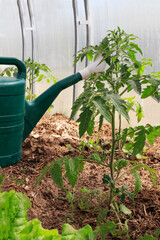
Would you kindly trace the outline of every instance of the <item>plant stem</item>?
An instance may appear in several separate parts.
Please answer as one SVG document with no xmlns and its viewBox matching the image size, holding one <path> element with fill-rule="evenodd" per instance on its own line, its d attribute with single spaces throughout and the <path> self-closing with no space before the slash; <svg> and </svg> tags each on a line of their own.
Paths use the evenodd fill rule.
<svg viewBox="0 0 160 240">
<path fill-rule="evenodd" d="M 111 177 L 113 181 L 114 184 L 114 162 L 115 146 L 115 142 L 116 144 L 115 139 L 115 106 L 113 106 L 112 111 L 112 145 L 111 156 L 110 167 Z M 111 202 L 111 201 L 113 197 L 113 189 L 111 185 L 110 198 L 110 204 Z"/>
<path fill-rule="evenodd" d="M 118 133 L 120 137 L 121 131 L 121 114 L 119 114 L 119 128 Z M 120 140 L 118 140 L 118 147 L 120 150 Z"/>
<path fill-rule="evenodd" d="M 128 90 L 129 86 L 128 86 L 124 89 L 125 90 L 121 92 L 120 95 L 121 96 Z"/>
<path fill-rule="evenodd" d="M 112 113 L 112 143 L 111 158 L 110 167 L 112 180 L 114 181 L 114 161 L 115 147 L 115 141 L 116 143 L 115 138 L 115 106 L 113 106 Z"/>
</svg>

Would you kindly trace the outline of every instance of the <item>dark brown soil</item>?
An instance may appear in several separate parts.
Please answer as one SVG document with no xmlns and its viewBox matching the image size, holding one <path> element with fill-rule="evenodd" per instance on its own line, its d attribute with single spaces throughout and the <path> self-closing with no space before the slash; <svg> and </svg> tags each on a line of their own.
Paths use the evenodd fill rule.
<svg viewBox="0 0 160 240">
<path fill-rule="evenodd" d="M 71 220 L 71 205 L 67 200 L 64 192 L 58 188 L 51 178 L 49 172 L 34 190 L 35 182 L 44 166 L 55 160 L 58 157 L 62 157 L 66 155 L 75 156 L 79 155 L 79 149 L 78 125 L 75 121 L 68 122 L 67 118 L 60 114 L 48 118 L 44 117 L 23 144 L 23 152 L 21 161 L 14 165 L 2 169 L 5 176 L 2 185 L 2 191 L 8 191 L 12 189 L 19 191 L 25 194 L 30 198 L 32 205 L 28 212 L 28 219 L 38 218 L 42 223 L 43 227 L 49 229 L 57 228 L 61 233 L 61 226 L 66 222 Z M 135 196 L 135 206 L 130 199 L 126 199 L 124 204 L 132 211 L 132 217 L 128 223 L 131 239 L 137 239 L 145 234 L 153 234 L 156 229 L 160 228 L 160 192 L 159 188 L 152 187 L 152 182 L 147 171 L 141 168 L 140 174 L 143 185 L 141 191 Z M 100 200 L 100 196 L 96 196 L 90 195 L 84 199 L 85 206 L 78 204 L 79 200 L 83 197 L 80 188 L 85 188 L 91 190 L 100 190 L 102 197 L 106 192 L 107 188 L 103 185 L 102 180 L 103 174 L 107 172 L 106 168 L 93 164 L 86 163 L 84 171 L 81 172 L 76 186 L 74 217 L 70 224 L 77 229 L 89 224 L 94 229 L 97 224 L 97 218 L 98 212 L 94 210 Z M 157 139 L 151 148 L 148 146 L 145 154 L 148 158 L 141 160 L 136 160 L 146 163 L 157 171 L 158 183 L 160 187 L 160 138 Z M 104 125 L 101 131 L 100 142 L 110 142 L 111 138 L 111 130 L 109 125 Z M 120 184 L 129 186 L 131 191 L 134 189 L 134 180 L 132 176 L 128 174 L 121 180 Z M 85 147 L 82 153 L 86 156 L 94 150 Z M 69 185 L 68 181 L 64 178 L 65 186 L 70 192 L 72 189 Z M 103 208 L 107 206 L 107 199 L 105 199 L 100 207 Z M 108 219 L 117 221 L 116 217 L 111 215 Z M 123 157 L 123 153 L 119 153 L 116 157 Z M 97 132 L 95 131 L 93 139 L 97 138 Z M 105 239 L 117 239 L 110 236 Z M 122 239 L 127 239 L 126 235 Z M 91 205 L 87 205 L 89 201 Z M 88 207 L 88 211 L 84 210 Z M 125 220 L 124 216 L 121 218 Z"/>
</svg>

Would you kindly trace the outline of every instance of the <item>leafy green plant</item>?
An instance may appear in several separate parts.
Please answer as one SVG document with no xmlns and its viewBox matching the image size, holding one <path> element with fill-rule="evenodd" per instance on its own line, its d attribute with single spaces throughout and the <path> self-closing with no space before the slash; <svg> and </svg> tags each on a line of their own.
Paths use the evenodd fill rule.
<svg viewBox="0 0 160 240">
<path fill-rule="evenodd" d="M 47 172 L 48 171 L 50 171 L 50 174 L 53 180 L 57 185 L 58 187 L 64 191 L 65 191 L 67 200 L 71 205 L 72 212 L 71 217 L 72 220 L 73 218 L 74 208 L 75 188 L 76 183 L 78 178 L 79 172 L 83 170 L 84 162 L 83 156 L 68 158 L 68 156 L 62 158 L 58 158 L 55 162 L 54 160 L 49 166 L 45 166 L 45 167 L 46 168 L 42 169 L 42 173 L 38 178 L 35 184 L 35 187 L 42 179 Z M 67 190 L 64 186 L 62 174 L 62 170 L 66 172 L 65 177 L 67 178 L 73 189 L 72 193 Z"/>
<path fill-rule="evenodd" d="M 129 152 L 132 157 L 136 157 L 138 154 L 142 154 L 147 139 L 151 146 L 152 145 L 156 137 L 160 135 L 160 126 L 153 127 L 148 124 L 145 126 L 131 127 L 121 130 L 121 115 L 125 118 L 128 124 L 130 120 L 129 115 L 129 111 L 135 111 L 138 123 L 143 116 L 143 110 L 141 106 L 138 102 L 134 102 L 132 98 L 123 97 L 125 93 L 129 93 L 131 90 L 140 95 L 143 100 L 149 96 L 160 102 L 160 81 L 159 74 L 154 73 L 150 74 L 144 74 L 144 72 L 146 65 L 152 66 L 151 59 L 146 59 L 138 60 L 136 54 L 142 55 L 142 51 L 135 42 L 137 37 L 132 34 L 128 34 L 126 33 L 118 27 L 118 29 L 113 31 L 108 31 L 107 35 L 98 46 L 89 46 L 79 51 L 75 63 L 80 60 L 82 61 L 87 56 L 89 60 L 96 59 L 98 55 L 102 55 L 102 61 L 106 62 L 107 66 L 106 70 L 102 72 L 93 74 L 85 80 L 84 90 L 74 103 L 70 119 L 80 110 L 80 114 L 77 122 L 79 122 L 79 134 L 81 138 L 86 132 L 91 136 L 93 133 L 95 122 L 95 118 L 100 114 L 99 123 L 99 130 L 101 129 L 104 119 L 111 124 L 112 130 L 112 135 L 111 152 L 96 153 L 89 156 L 87 162 L 96 162 L 96 163 L 104 166 L 110 170 L 110 175 L 106 174 L 102 177 L 103 184 L 109 186 L 110 192 L 110 202 L 108 210 L 116 212 L 121 230 L 125 230 L 120 221 L 119 209 L 125 214 L 131 213 L 124 204 L 122 204 L 118 207 L 115 197 L 119 197 L 123 203 L 126 196 L 130 197 L 134 203 L 134 196 L 141 190 L 141 182 L 138 170 L 142 167 L 148 170 L 153 181 L 154 186 L 156 186 L 156 171 L 148 167 L 147 165 L 139 163 L 137 161 L 122 159 L 115 160 L 115 153 L 117 144 L 121 143 L 122 148 L 125 148 Z M 120 179 L 129 172 L 133 175 L 135 182 L 135 189 L 133 194 L 128 190 L 128 186 L 124 185 L 120 188 L 116 186 Z M 119 115 L 119 130 L 116 134 L 115 118 L 117 112 Z M 127 169 L 123 173 L 121 174 L 123 168 Z M 128 232 L 127 237 L 129 238 Z"/>
<path fill-rule="evenodd" d="M 88 239 L 93 240 L 95 239 L 94 234 L 95 234 L 92 230 L 92 228 L 88 225 L 79 230 L 74 229 L 71 225 L 65 223 L 62 227 L 62 235 L 59 234 L 57 229 L 49 230 L 43 228 L 40 221 L 38 219 L 34 219 L 30 221 L 27 221 L 27 211 L 31 206 L 29 198 L 22 193 L 18 193 L 13 190 L 9 191 L 11 192 L 6 192 L 0 193 L 0 240 L 20 240 L 22 239 L 27 240 L 34 239 L 39 240 L 37 239 L 46 240 L 78 240 L 76 239 L 83 240 Z"/>
<path fill-rule="evenodd" d="M 134 198 L 141 189 L 141 181 L 138 169 L 143 168 L 149 171 L 154 186 L 156 186 L 156 171 L 145 164 L 136 161 L 135 157 L 142 155 L 146 140 L 152 145 L 156 137 L 160 135 L 160 126 L 153 127 L 149 123 L 145 126 L 141 125 L 136 127 L 131 127 L 121 130 L 121 115 L 129 124 L 129 111 L 134 111 L 137 117 L 138 123 L 143 116 L 143 110 L 140 104 L 132 98 L 127 98 L 123 95 L 132 90 L 139 94 L 142 99 L 146 98 L 150 96 L 159 102 L 160 100 L 160 74 L 144 74 L 145 67 L 152 64 L 150 59 L 145 59 L 139 60 L 135 57 L 137 53 L 142 54 L 141 48 L 135 43 L 136 37 L 132 34 L 128 35 L 119 28 L 117 30 L 109 31 L 107 35 L 99 45 L 86 47 L 79 52 L 77 57 L 75 63 L 79 60 L 83 60 L 86 55 L 89 60 L 96 59 L 98 55 L 102 55 L 102 61 L 107 62 L 107 67 L 105 71 L 97 73 L 93 73 L 90 77 L 86 79 L 84 86 L 84 91 L 73 104 L 70 120 L 80 110 L 80 114 L 78 119 L 79 125 L 79 134 L 81 138 L 86 133 L 92 136 L 95 124 L 95 119 L 99 114 L 99 132 L 103 124 L 104 119 L 111 124 L 112 132 L 112 141 L 110 145 L 111 149 L 106 151 L 98 145 L 100 135 L 98 132 L 98 137 L 96 142 L 90 140 L 90 143 L 80 142 L 80 156 L 72 158 L 66 157 L 58 159 L 49 166 L 42 170 L 42 174 L 38 179 L 36 185 L 40 180 L 49 168 L 51 177 L 58 186 L 63 189 L 62 171 L 66 172 L 65 176 L 67 177 L 72 187 L 74 192 L 79 173 L 84 168 L 84 162 L 95 163 L 109 169 L 109 174 L 105 173 L 102 178 L 102 183 L 108 187 L 108 191 L 105 196 L 109 198 L 109 205 L 100 211 L 97 220 L 99 225 L 96 229 L 97 233 L 101 235 L 101 239 L 104 240 L 107 232 L 119 238 L 123 238 L 125 234 L 130 239 L 128 226 L 128 222 L 131 217 L 131 211 L 126 207 L 124 203 L 126 196 L 130 198 L 134 202 Z M 134 192 L 129 191 L 129 187 L 123 184 L 119 187 L 119 181 L 128 173 L 132 173 L 135 183 Z M 115 159 L 116 146 L 120 144 L 123 150 L 127 151 L 130 158 Z M 86 146 L 96 151 L 85 158 L 82 154 L 83 150 Z M 114 213 L 118 219 L 116 223 L 108 221 L 108 213 Z M 116 120 L 115 116 L 117 112 L 119 116 L 119 131 L 116 133 Z M 122 223 L 121 218 L 122 214 L 130 217 Z M 122 202 L 118 205 L 118 199 Z M 73 204 L 72 206 L 72 217 L 73 215 Z"/>
<path fill-rule="evenodd" d="M 26 76 L 26 83 L 26 100 L 30 101 L 34 100 L 37 96 L 33 93 L 32 94 L 33 86 L 36 82 L 41 82 L 44 78 L 48 83 L 52 82 L 54 83 L 58 80 L 51 74 L 51 70 L 44 64 L 41 64 L 36 62 L 32 62 L 30 58 L 25 61 L 24 62 L 26 66 L 27 75 Z M 18 75 L 17 74 L 17 68 L 13 67 L 9 67 L 9 68 L 4 69 L 0 76 L 4 76 L 5 75 L 9 77 Z"/>
</svg>

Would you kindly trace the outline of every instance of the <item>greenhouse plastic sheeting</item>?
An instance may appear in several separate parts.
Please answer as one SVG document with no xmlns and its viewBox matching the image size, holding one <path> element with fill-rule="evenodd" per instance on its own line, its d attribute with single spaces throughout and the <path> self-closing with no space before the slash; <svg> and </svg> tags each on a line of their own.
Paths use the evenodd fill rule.
<svg viewBox="0 0 160 240">
<path fill-rule="evenodd" d="M 24 54 L 24 58 L 33 57 L 33 47 L 31 37 L 34 32 L 34 60 L 40 63 L 44 63 L 52 69 L 53 75 L 60 79 L 72 74 L 85 66 L 86 62 L 80 63 L 74 69 L 73 64 L 75 49 L 79 50 L 89 44 L 98 44 L 106 34 L 107 30 L 114 29 L 118 26 L 129 33 L 132 33 L 140 37 L 138 43 L 142 49 L 145 58 L 149 58 L 153 59 L 153 66 L 152 71 L 159 71 L 160 67 L 160 36 L 159 21 L 160 1 L 158 0 L 86 0 L 4 0 L 0 0 L 0 12 L 1 16 L 0 23 L 0 56 L 13 56 L 22 59 Z M 61 93 L 54 103 L 54 108 L 52 112 L 60 112 L 69 115 L 73 99 L 73 86 Z M 146 113 L 144 123 L 149 122 L 153 124 L 157 124 L 159 120 L 159 105 L 149 99 L 146 103 L 142 100 L 142 104 Z M 35 93 L 38 94 L 50 86 L 44 82 L 35 85 Z M 31 2 L 34 19 L 34 25 L 32 30 L 29 16 L 28 3 Z M 20 16 L 17 1 L 21 5 L 23 24 L 23 32 L 25 39 L 25 47 L 23 43 Z M 76 86 L 77 96 L 83 89 L 83 81 Z M 88 13 L 88 19 L 86 19 L 86 5 Z M 131 117 L 134 124 L 135 118 Z"/>
</svg>

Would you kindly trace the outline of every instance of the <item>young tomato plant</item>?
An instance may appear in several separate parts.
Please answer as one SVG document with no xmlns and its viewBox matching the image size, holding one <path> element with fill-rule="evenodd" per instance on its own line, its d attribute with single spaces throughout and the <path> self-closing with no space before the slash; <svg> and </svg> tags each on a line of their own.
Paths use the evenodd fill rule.
<svg viewBox="0 0 160 240">
<path fill-rule="evenodd" d="M 107 154 L 100 154 L 96 153 L 89 156 L 87 162 L 95 162 L 104 166 L 108 167 L 110 171 L 110 175 L 104 174 L 102 180 L 104 184 L 109 186 L 110 192 L 109 207 L 107 213 L 110 211 L 117 212 L 117 216 L 121 230 L 126 229 L 127 223 L 123 227 L 120 221 L 119 213 L 120 211 L 127 215 L 131 214 L 130 210 L 122 203 L 119 208 L 114 198 L 118 195 L 123 203 L 126 195 L 130 197 L 134 202 L 134 197 L 141 188 L 141 182 L 138 170 L 142 167 L 148 170 L 155 186 L 156 184 L 156 174 L 155 170 L 148 167 L 147 165 L 124 159 L 115 160 L 115 152 L 117 143 L 121 142 L 121 146 L 126 148 L 129 153 L 134 157 L 142 153 L 147 138 L 151 146 L 152 145 L 156 137 L 160 135 L 160 126 L 153 127 L 148 124 L 145 126 L 131 127 L 121 130 L 121 115 L 130 123 L 129 112 L 130 110 L 135 111 L 137 116 L 137 121 L 139 122 L 143 116 L 143 111 L 141 106 L 138 102 L 134 102 L 132 98 L 125 98 L 124 94 L 134 90 L 143 99 L 151 97 L 160 102 L 160 80 L 158 74 L 144 74 L 144 72 L 146 65 L 152 65 L 151 59 L 146 59 L 138 60 L 136 56 L 137 53 L 142 55 L 142 51 L 135 42 L 136 38 L 133 34 L 128 34 L 126 33 L 118 27 L 118 29 L 113 31 L 108 31 L 107 35 L 98 46 L 89 46 L 79 51 L 75 63 L 80 60 L 82 61 L 86 55 L 89 60 L 96 59 L 98 55 L 102 55 L 102 61 L 107 62 L 107 67 L 105 71 L 93 74 L 85 80 L 84 90 L 74 103 L 70 119 L 80 110 L 80 114 L 77 122 L 79 122 L 79 134 L 81 138 L 86 131 L 91 136 L 94 130 L 95 118 L 100 114 L 99 123 L 99 130 L 101 129 L 104 119 L 111 124 L 112 132 L 111 152 Z M 132 173 L 135 180 L 135 188 L 134 193 L 128 192 L 128 186 L 123 185 L 120 189 L 116 186 L 120 179 L 129 172 Z M 116 133 L 115 120 L 116 111 L 119 115 L 119 129 L 118 134 Z M 121 170 L 127 166 L 127 170 L 121 174 Z"/>
<path fill-rule="evenodd" d="M 40 82 L 44 79 L 46 79 L 46 80 L 49 84 L 51 81 L 55 83 L 58 80 L 51 74 L 51 70 L 44 64 L 40 64 L 36 62 L 32 62 L 30 58 L 25 61 L 24 62 L 26 66 L 27 75 L 26 76 L 26 96 L 26 100 L 30 101 L 34 100 L 37 96 L 33 93 L 33 86 L 36 82 Z M 0 75 L 2 76 L 6 75 L 9 77 L 18 75 L 17 74 L 17 68 L 13 67 L 11 67 L 4 69 L 4 70 Z"/>
</svg>

